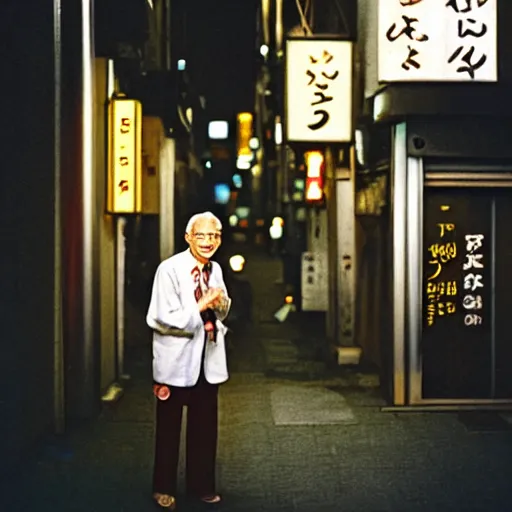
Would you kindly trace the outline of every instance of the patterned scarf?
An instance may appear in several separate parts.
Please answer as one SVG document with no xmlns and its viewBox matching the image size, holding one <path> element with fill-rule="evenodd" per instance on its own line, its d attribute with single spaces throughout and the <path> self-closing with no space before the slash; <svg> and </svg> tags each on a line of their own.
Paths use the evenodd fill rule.
<svg viewBox="0 0 512 512">
<path fill-rule="evenodd" d="M 203 266 L 202 273 L 197 266 L 192 271 L 192 275 L 195 285 L 195 289 L 194 294 L 197 302 L 208 289 L 212 266 L 211 262 L 209 262 Z M 216 317 L 214 312 L 210 307 L 201 313 L 201 315 L 205 329 L 206 341 L 216 342 L 216 327 L 215 323 Z"/>
</svg>

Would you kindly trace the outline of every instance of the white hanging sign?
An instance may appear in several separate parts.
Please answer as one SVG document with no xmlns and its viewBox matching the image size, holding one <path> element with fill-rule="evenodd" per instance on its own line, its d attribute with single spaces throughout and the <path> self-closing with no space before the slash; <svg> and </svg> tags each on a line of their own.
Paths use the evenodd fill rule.
<svg viewBox="0 0 512 512">
<path fill-rule="evenodd" d="M 494 82 L 498 81 L 497 72 L 497 0 L 379 0 L 378 73 L 380 82 L 437 81 L 478 82 Z"/>
<path fill-rule="evenodd" d="M 291 39 L 286 42 L 286 138 L 288 142 L 349 142 L 352 138 L 352 81 L 353 51 L 351 42 L 338 40 L 302 39 Z"/>
</svg>

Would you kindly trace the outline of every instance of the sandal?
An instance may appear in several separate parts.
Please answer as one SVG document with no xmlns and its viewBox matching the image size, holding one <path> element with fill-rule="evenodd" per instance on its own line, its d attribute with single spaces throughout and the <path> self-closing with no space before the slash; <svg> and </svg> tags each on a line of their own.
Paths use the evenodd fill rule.
<svg viewBox="0 0 512 512">
<path fill-rule="evenodd" d="M 159 507 L 163 509 L 174 510 L 176 505 L 176 501 L 174 497 L 168 494 L 154 493 L 153 496 L 155 502 Z"/>
<path fill-rule="evenodd" d="M 214 494 L 210 495 L 202 496 L 201 501 L 207 504 L 217 504 L 221 502 L 222 498 L 220 494 Z"/>
</svg>

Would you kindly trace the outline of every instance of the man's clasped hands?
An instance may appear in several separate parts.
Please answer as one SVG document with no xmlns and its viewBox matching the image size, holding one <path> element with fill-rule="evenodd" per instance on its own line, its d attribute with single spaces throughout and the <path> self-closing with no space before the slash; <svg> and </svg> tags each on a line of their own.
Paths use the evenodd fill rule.
<svg viewBox="0 0 512 512">
<path fill-rule="evenodd" d="M 222 304 L 222 302 L 224 299 L 224 291 L 220 288 L 209 288 L 198 301 L 199 310 L 202 312 L 209 308 L 214 309 Z"/>
</svg>

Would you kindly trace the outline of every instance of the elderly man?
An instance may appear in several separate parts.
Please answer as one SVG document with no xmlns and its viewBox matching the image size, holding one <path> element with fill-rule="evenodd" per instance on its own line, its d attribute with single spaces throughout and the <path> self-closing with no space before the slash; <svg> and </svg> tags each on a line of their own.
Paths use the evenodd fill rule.
<svg viewBox="0 0 512 512">
<path fill-rule="evenodd" d="M 218 503 L 222 500 L 215 488 L 215 468 L 217 441 L 217 407 L 218 385 L 228 379 L 225 343 L 224 337 L 227 329 L 222 322 L 227 315 L 232 301 L 228 297 L 220 265 L 210 260 L 221 244 L 221 221 L 210 212 L 205 212 L 193 216 L 188 223 L 185 236 L 189 249 L 164 260 L 156 271 L 146 323 L 153 329 L 153 375 L 156 400 L 156 439 L 153 484 L 153 498 L 160 507 L 171 510 L 175 509 L 175 501 L 181 422 L 183 405 L 187 405 L 186 473 L 187 493 L 207 503 Z"/>
</svg>

